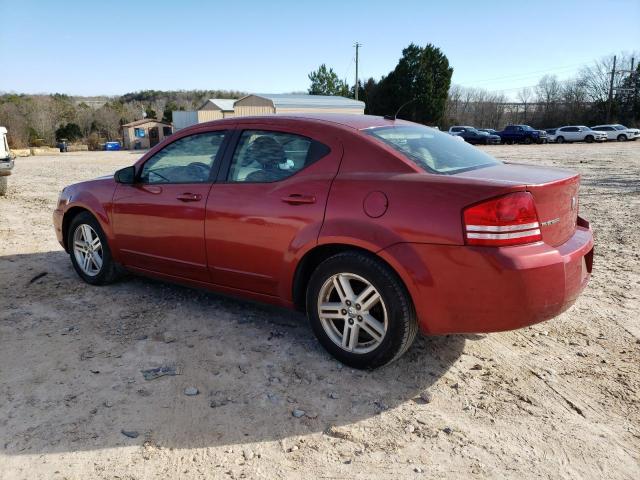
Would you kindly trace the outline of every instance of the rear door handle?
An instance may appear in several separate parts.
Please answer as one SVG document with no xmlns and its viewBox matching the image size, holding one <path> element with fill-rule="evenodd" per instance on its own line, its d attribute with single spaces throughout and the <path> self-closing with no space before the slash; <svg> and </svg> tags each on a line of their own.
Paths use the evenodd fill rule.
<svg viewBox="0 0 640 480">
<path fill-rule="evenodd" d="M 292 194 L 285 197 L 282 197 L 282 201 L 293 205 L 308 204 L 312 204 L 316 202 L 316 196 L 297 194 Z"/>
<path fill-rule="evenodd" d="M 179 194 L 176 198 L 181 201 L 186 202 L 193 202 L 201 200 L 202 196 L 200 194 L 196 194 L 187 192 L 188 193 Z"/>
</svg>

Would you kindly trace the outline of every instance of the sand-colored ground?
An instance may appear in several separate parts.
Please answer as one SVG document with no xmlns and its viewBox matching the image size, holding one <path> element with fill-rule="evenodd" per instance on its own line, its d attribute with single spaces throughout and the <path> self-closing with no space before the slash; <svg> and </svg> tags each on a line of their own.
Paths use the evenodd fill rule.
<svg viewBox="0 0 640 480">
<path fill-rule="evenodd" d="M 55 238 L 50 217 L 60 189 L 67 184 L 111 172 L 139 158 L 127 152 L 72 153 L 53 157 L 18 158 L 7 196 L 0 201 L 0 479 L 180 478 L 582 478 L 640 478 L 640 141 L 630 143 L 486 147 L 504 160 L 575 168 L 583 174 L 580 210 L 592 223 L 596 237 L 594 277 L 577 304 L 559 318 L 524 330 L 489 335 L 419 338 L 402 360 L 374 372 L 364 372 L 343 368 L 318 346 L 302 315 L 133 276 L 109 287 L 90 287 L 79 280 Z M 167 364 L 179 365 L 182 374 L 145 381 L 140 370 Z M 185 387 L 198 387 L 199 395 L 185 396 Z M 301 419 L 291 415 L 294 408 L 307 412 Z M 121 431 L 138 431 L 138 438 L 125 437 Z"/>
</svg>

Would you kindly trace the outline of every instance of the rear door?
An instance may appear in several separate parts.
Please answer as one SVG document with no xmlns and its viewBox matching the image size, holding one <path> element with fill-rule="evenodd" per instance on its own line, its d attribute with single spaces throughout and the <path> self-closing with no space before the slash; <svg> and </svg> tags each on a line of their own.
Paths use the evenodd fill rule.
<svg viewBox="0 0 640 480">
<path fill-rule="evenodd" d="M 287 294 L 279 290 L 283 274 L 294 260 L 298 250 L 312 242 L 316 242 L 324 217 L 325 208 L 331 183 L 337 173 L 342 155 L 342 147 L 339 141 L 332 137 L 320 135 L 311 138 L 309 134 L 294 127 L 277 129 L 267 124 L 254 124 L 238 131 L 235 149 L 226 156 L 221 179 L 212 190 L 207 202 L 205 231 L 207 252 L 211 277 L 214 283 L 238 289 L 269 295 Z"/>
<path fill-rule="evenodd" d="M 132 185 L 118 184 L 113 201 L 113 222 L 117 248 L 125 265 L 179 277 L 201 281 L 209 281 L 204 234 L 205 209 L 208 196 L 219 167 L 226 137 L 225 131 L 212 131 L 182 137 L 164 147 L 146 161 L 138 174 L 137 182 Z"/>
</svg>

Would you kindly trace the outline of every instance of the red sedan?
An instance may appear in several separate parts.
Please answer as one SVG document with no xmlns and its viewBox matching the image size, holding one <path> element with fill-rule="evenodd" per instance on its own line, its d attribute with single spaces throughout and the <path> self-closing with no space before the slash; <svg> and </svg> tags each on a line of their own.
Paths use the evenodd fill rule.
<svg viewBox="0 0 640 480">
<path fill-rule="evenodd" d="M 179 131 L 146 153 L 135 165 L 117 171 L 114 177 L 96 179 L 64 188 L 54 214 L 55 230 L 81 279 L 96 286 L 114 281 L 121 269 L 306 311 L 320 344 L 341 361 L 357 368 L 372 368 L 395 360 L 410 346 L 419 328 L 424 334 L 487 332 L 515 329 L 555 317 L 572 305 L 588 281 L 592 269 L 593 239 L 588 222 L 578 216 L 579 174 L 568 170 L 506 163 L 434 129 L 403 121 L 356 115 L 233 118 L 199 125 Z"/>
</svg>

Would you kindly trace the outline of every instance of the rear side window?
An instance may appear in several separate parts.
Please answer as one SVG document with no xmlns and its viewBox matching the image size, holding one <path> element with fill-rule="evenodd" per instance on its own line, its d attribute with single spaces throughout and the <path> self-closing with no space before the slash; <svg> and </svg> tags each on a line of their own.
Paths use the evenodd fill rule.
<svg viewBox="0 0 640 480">
<path fill-rule="evenodd" d="M 329 153 L 330 149 L 326 145 L 305 136 L 282 132 L 251 130 L 244 130 L 241 135 L 234 153 L 229 174 L 229 182 L 267 183 L 282 180 L 291 176 L 320 159 Z"/>
<path fill-rule="evenodd" d="M 202 183 L 210 181 L 211 171 L 223 141 L 225 132 L 208 132 L 184 137 L 168 145 L 158 152 L 144 164 L 140 178 L 143 183 L 151 184 L 174 183 Z"/>
<path fill-rule="evenodd" d="M 366 129 L 363 132 L 390 146 L 424 170 L 431 173 L 452 174 L 493 165 L 502 164 L 499 160 L 468 144 L 455 139 L 451 136 L 426 127 L 408 125 L 404 126 L 381 127 Z"/>
</svg>

